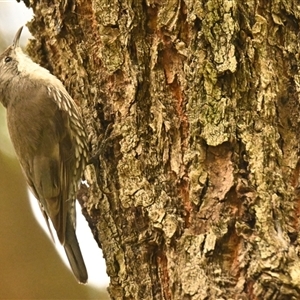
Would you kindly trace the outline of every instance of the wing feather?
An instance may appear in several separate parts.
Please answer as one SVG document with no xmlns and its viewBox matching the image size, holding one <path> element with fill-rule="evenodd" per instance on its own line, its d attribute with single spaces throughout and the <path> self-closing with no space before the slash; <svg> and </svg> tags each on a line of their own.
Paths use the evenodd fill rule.
<svg viewBox="0 0 300 300">
<path fill-rule="evenodd" d="M 13 106 L 7 108 L 7 119 L 11 138 L 28 183 L 39 203 L 51 234 L 48 219 L 50 219 L 57 233 L 59 241 L 64 246 L 72 269 L 77 279 L 81 282 L 87 282 L 87 273 L 75 233 L 75 211 L 74 207 L 77 188 L 88 157 L 86 140 L 87 140 L 76 105 L 57 78 L 57 86 L 48 87 L 44 89 L 40 88 L 36 90 L 34 85 L 28 85 L 28 94 L 33 95 L 29 101 L 16 101 Z M 34 121 L 27 116 L 38 116 Z"/>
</svg>

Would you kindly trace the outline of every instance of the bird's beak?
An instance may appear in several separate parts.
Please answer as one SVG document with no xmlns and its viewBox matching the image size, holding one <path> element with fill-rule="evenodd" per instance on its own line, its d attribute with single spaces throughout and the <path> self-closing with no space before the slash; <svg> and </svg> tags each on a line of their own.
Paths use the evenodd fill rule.
<svg viewBox="0 0 300 300">
<path fill-rule="evenodd" d="M 20 27 L 16 34 L 14 39 L 13 42 L 13 46 L 14 48 L 19 47 L 19 41 L 23 27 L 24 26 Z"/>
</svg>

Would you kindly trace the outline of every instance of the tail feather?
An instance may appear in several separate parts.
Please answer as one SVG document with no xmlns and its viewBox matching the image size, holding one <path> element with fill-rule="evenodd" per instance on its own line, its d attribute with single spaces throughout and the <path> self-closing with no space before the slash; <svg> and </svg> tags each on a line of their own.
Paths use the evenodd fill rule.
<svg viewBox="0 0 300 300">
<path fill-rule="evenodd" d="M 75 230 L 71 222 L 67 222 L 66 234 L 65 239 L 64 248 L 71 267 L 73 273 L 79 282 L 80 283 L 85 283 L 87 282 L 88 276 L 86 268 L 81 252 L 75 232 Z"/>
</svg>

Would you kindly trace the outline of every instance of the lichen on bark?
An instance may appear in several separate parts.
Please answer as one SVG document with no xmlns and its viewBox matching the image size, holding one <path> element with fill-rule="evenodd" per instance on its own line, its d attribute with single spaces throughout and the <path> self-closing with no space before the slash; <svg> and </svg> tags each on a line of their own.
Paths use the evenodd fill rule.
<svg viewBox="0 0 300 300">
<path fill-rule="evenodd" d="M 87 174 L 91 185 L 90 196 L 84 206 L 93 223 L 94 231 L 101 243 L 111 281 L 109 291 L 113 299 L 272 299 L 299 298 L 298 266 L 299 238 L 298 204 L 299 166 L 298 159 L 299 121 L 299 83 L 298 26 L 300 14 L 295 1 L 279 1 L 267 2 L 218 0 L 200 1 L 189 0 L 181 1 L 78 1 L 52 4 L 31 0 L 36 17 L 29 27 L 37 39 L 28 46 L 30 54 L 63 80 L 73 97 L 79 101 L 85 117 L 92 153 L 96 153 L 99 148 L 103 149 L 97 161 Z"/>
</svg>

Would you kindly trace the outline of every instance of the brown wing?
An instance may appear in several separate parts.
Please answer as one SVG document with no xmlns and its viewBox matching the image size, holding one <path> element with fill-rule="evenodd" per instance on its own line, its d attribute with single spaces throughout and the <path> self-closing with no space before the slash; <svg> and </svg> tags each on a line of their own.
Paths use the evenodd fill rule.
<svg viewBox="0 0 300 300">
<path fill-rule="evenodd" d="M 48 126 L 44 128 L 42 135 L 41 142 L 32 161 L 32 180 L 35 190 L 37 191 L 38 197 L 45 211 L 51 220 L 61 243 L 64 244 L 65 236 L 66 220 L 69 209 L 73 204 L 74 199 L 70 199 L 72 187 L 70 185 L 72 182 L 73 171 L 75 164 L 75 157 L 74 148 L 68 128 L 68 116 L 64 111 L 56 110 L 54 117 L 55 122 L 48 121 Z"/>
<path fill-rule="evenodd" d="M 87 160 L 87 150 L 86 137 L 74 102 L 57 79 L 52 78 L 55 86 L 44 85 L 44 90 L 40 85 L 36 91 L 36 81 L 26 81 L 26 92 L 33 97 L 22 102 L 23 99 L 17 99 L 7 107 L 7 117 L 10 134 L 17 154 L 27 179 L 28 183 L 39 202 L 46 220 L 51 219 L 60 241 L 63 244 L 73 272 L 79 282 L 85 283 L 88 277 L 87 272 L 75 233 L 75 194 L 78 182 L 81 176 Z M 21 98 L 23 93 L 19 93 Z"/>
<path fill-rule="evenodd" d="M 76 163 L 75 160 L 75 141 L 70 130 L 70 117 L 68 113 L 58 107 L 46 88 L 31 92 L 33 98 L 26 102 L 22 101 L 16 101 L 13 106 L 7 108 L 7 115 L 9 131 L 17 154 L 27 179 L 29 185 L 40 202 L 42 207 L 51 220 L 57 232 L 58 237 L 61 243 L 64 244 L 66 223 L 68 208 L 72 206 L 73 202 L 70 198 L 73 188 L 73 181 L 70 176 L 74 177 Z"/>
</svg>

